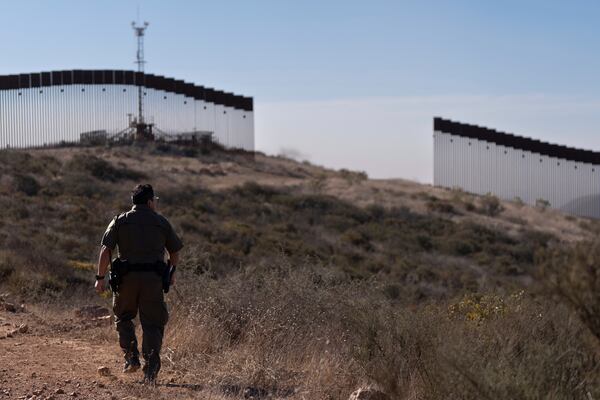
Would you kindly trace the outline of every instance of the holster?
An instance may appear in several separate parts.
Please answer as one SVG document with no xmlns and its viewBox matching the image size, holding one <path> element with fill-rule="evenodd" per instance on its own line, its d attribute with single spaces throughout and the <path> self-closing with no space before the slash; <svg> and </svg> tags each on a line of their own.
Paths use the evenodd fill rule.
<svg viewBox="0 0 600 400">
<path fill-rule="evenodd" d="M 127 270 L 127 262 L 123 261 L 119 258 L 117 258 L 111 261 L 111 268 L 109 272 L 109 285 L 113 293 L 118 293 L 120 285 L 121 285 L 123 277 Z"/>
<path fill-rule="evenodd" d="M 176 267 L 171 265 L 170 262 L 166 264 L 163 263 L 164 267 L 162 275 L 163 291 L 164 293 L 168 293 L 170 288 L 172 277 L 175 272 Z"/>
</svg>

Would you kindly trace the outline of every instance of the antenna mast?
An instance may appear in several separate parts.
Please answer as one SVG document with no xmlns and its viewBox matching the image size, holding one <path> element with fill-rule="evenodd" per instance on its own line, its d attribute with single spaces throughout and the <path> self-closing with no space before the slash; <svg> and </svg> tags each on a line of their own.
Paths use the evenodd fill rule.
<svg viewBox="0 0 600 400">
<path fill-rule="evenodd" d="M 148 22 L 144 22 L 143 25 L 136 26 L 136 22 L 132 22 L 131 24 L 137 38 L 137 56 L 136 63 L 138 66 L 138 72 L 143 73 L 144 71 L 144 64 L 146 63 L 144 59 L 144 39 L 145 31 L 149 24 Z M 138 124 L 144 124 L 143 109 L 143 90 L 142 85 L 138 85 Z"/>
</svg>

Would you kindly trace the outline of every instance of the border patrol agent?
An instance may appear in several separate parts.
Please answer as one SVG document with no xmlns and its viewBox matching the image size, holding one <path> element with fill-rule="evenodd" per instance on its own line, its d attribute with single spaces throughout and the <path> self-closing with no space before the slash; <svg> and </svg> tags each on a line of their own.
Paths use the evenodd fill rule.
<svg viewBox="0 0 600 400">
<path fill-rule="evenodd" d="M 133 320 L 139 312 L 143 332 L 142 353 L 145 363 L 143 370 L 145 375 L 144 380 L 148 382 L 154 382 L 160 368 L 160 354 L 165 326 L 168 320 L 168 313 L 163 294 L 163 274 L 161 266 L 165 267 L 165 248 L 169 257 L 169 264 L 173 267 L 177 265 L 179 252 L 184 246 L 166 218 L 156 212 L 158 200 L 150 184 L 136 186 L 132 192 L 133 209 L 114 217 L 103 235 L 95 286 L 97 292 L 102 293 L 106 288 L 106 274 L 108 266 L 111 262 L 111 253 L 118 245 L 119 255 L 117 260 L 122 266 L 123 273 L 118 290 L 113 297 L 113 308 L 120 346 L 125 356 L 124 372 L 136 372 L 140 367 L 138 345 Z M 171 275 L 169 284 L 174 284 L 174 276 Z"/>
</svg>

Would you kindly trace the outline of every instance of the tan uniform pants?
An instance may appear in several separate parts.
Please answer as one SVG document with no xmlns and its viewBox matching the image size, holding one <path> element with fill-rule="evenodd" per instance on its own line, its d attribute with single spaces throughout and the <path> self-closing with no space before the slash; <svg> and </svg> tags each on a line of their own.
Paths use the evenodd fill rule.
<svg viewBox="0 0 600 400">
<path fill-rule="evenodd" d="M 142 352 L 144 359 L 148 362 L 160 362 L 159 354 L 161 349 L 165 326 L 168 320 L 168 313 L 163 294 L 161 277 L 156 272 L 129 272 L 124 276 L 118 292 L 113 298 L 113 309 L 115 316 L 116 328 L 118 332 L 120 346 L 124 352 L 126 357 L 139 355 L 133 320 L 139 311 L 141 325 L 143 330 Z"/>
</svg>

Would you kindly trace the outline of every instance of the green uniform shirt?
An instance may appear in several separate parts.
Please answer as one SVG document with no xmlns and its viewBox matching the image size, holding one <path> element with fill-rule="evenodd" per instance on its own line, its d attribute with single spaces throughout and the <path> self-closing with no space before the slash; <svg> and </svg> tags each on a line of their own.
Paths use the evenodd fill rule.
<svg viewBox="0 0 600 400">
<path fill-rule="evenodd" d="M 166 218 L 151 209 L 146 205 L 134 205 L 131 210 L 116 217 L 109 225 L 103 236 L 101 244 L 112 250 L 118 245 L 120 259 L 127 261 L 132 264 L 153 263 L 164 260 L 164 253 L 165 247 L 169 253 L 178 252 L 184 246 Z"/>
</svg>

